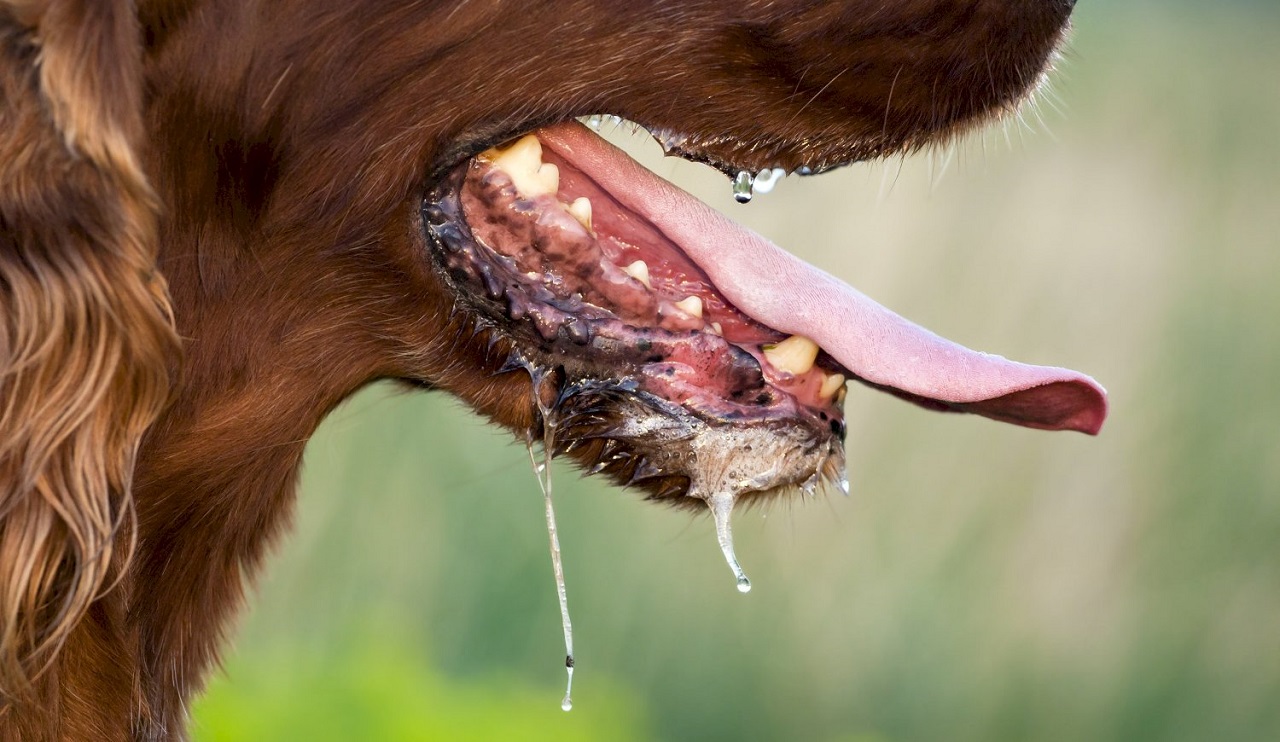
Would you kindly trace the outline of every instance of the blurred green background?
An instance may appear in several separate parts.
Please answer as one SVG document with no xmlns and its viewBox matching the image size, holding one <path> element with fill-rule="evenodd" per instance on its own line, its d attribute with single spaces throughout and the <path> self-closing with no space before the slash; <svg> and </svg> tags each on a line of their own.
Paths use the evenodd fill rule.
<svg viewBox="0 0 1280 742">
<path fill-rule="evenodd" d="M 579 663 L 573 712 L 560 712 L 563 649 L 539 495 L 523 449 L 443 396 L 372 388 L 332 415 L 309 445 L 296 527 L 265 575 L 219 677 L 193 711 L 196 740 L 1048 740 L 1280 740 L 1280 34 L 1280 10 L 1274 2 L 1196 4 L 1125 2 L 1082 2 L 1070 51 L 1038 107 L 947 151 L 783 183 L 745 208 L 734 205 L 725 179 L 700 167 L 660 159 L 655 145 L 624 134 L 650 166 L 918 322 L 975 348 L 1091 372 L 1113 393 L 1113 415 L 1100 438 L 1029 431 L 970 417 L 934 415 L 858 386 L 848 396 L 850 499 L 833 493 L 737 515 L 739 553 L 756 589 L 740 596 L 714 542 L 710 520 L 669 511 L 557 466 L 558 508 Z"/>
</svg>

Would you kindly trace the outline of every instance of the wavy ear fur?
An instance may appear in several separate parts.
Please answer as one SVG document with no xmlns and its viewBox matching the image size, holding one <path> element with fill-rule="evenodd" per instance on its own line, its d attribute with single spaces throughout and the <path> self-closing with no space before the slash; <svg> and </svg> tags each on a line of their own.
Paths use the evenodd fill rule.
<svg viewBox="0 0 1280 742">
<path fill-rule="evenodd" d="M 143 138 L 141 37 L 131 0 L 0 0 L 0 704 L 29 693 L 34 677 L 47 668 L 89 605 L 111 587 L 113 573 L 131 552 L 133 506 L 129 489 L 140 437 L 157 416 L 168 395 L 170 362 L 178 350 L 165 286 L 155 267 L 157 204 L 138 159 Z"/>
</svg>

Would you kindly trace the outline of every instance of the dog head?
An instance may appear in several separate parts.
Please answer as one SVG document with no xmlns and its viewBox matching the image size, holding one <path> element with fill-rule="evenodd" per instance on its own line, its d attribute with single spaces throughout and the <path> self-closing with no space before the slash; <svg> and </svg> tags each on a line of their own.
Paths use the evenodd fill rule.
<svg viewBox="0 0 1280 742">
<path fill-rule="evenodd" d="M 623 117 L 651 131 L 670 154 L 709 164 L 749 188 L 751 174 L 775 169 L 812 175 L 853 162 L 931 146 L 1012 109 L 1040 81 L 1068 22 L 1071 0 L 880 0 L 721 2 L 385 2 L 166 0 L 132 2 L 53 0 L 5 4 L 0 72 L 0 304 L 0 454 L 6 563 L 26 566 L 1 576 L 0 685 L 14 686 L 22 657 L 45 657 L 105 582 L 113 537 L 127 517 L 134 451 L 168 392 L 170 403 L 150 437 L 169 441 L 169 455 L 142 463 L 149 476 L 223 477 L 252 442 L 304 439 L 328 410 L 363 384 L 385 377 L 453 393 L 495 422 L 619 481 L 680 504 L 721 493 L 748 498 L 839 476 L 843 468 L 843 382 L 850 378 L 936 409 L 974 412 L 1031 427 L 1097 432 L 1106 411 L 1103 393 L 1088 377 L 973 353 L 927 333 L 715 214 L 632 163 L 573 120 L 598 113 Z"/>
</svg>

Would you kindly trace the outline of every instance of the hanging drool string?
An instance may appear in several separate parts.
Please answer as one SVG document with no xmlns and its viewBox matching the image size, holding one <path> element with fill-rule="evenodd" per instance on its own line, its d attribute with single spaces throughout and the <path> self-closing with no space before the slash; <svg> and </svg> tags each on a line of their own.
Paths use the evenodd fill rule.
<svg viewBox="0 0 1280 742">
<path fill-rule="evenodd" d="M 561 614 L 565 648 L 565 664 L 567 675 L 566 692 L 560 707 L 566 712 L 572 709 L 571 693 L 575 663 L 573 647 L 572 626 L 568 608 L 565 581 L 552 496 L 552 475 L 550 466 L 555 440 L 555 421 L 553 413 L 542 401 L 540 392 L 543 374 L 530 367 L 529 371 L 533 387 L 533 397 L 543 423 L 542 459 L 540 463 L 535 454 L 532 428 L 526 436 L 527 451 L 544 498 L 546 521 L 549 539 L 552 564 Z"/>
<path fill-rule="evenodd" d="M 737 559 L 733 542 L 731 523 L 731 515 L 736 499 L 733 494 L 726 492 L 721 492 L 705 499 L 711 510 L 715 525 L 718 543 L 727 562 L 735 577 L 738 591 L 745 594 L 751 590 L 751 583 Z"/>
</svg>

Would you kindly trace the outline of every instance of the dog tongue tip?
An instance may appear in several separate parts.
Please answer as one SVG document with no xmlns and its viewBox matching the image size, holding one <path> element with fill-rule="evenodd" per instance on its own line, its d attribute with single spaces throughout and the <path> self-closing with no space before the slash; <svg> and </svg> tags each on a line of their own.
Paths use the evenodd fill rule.
<svg viewBox="0 0 1280 742">
<path fill-rule="evenodd" d="M 1105 389 L 1090 377 L 1063 369 L 1042 369 L 1046 372 L 1061 372 L 1061 378 L 1040 385 L 1014 391 L 990 399 L 954 405 L 958 411 L 970 412 L 1004 422 L 1045 430 L 1069 430 L 1096 436 L 1100 432 L 1108 413 L 1108 401 Z"/>
</svg>

